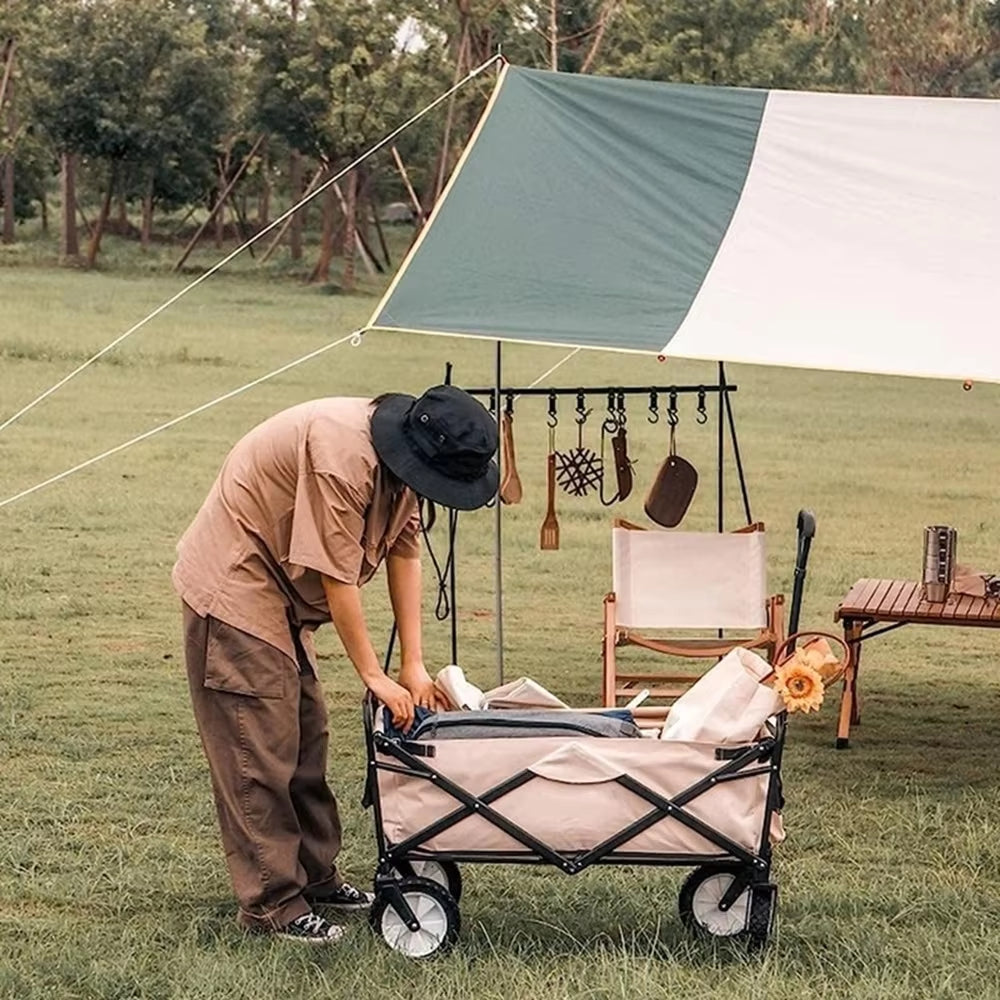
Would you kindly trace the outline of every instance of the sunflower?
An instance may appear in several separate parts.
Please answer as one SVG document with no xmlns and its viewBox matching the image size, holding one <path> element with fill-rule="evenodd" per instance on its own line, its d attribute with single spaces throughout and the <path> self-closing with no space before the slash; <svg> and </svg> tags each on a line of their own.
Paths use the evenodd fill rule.
<svg viewBox="0 0 1000 1000">
<path fill-rule="evenodd" d="M 795 655 L 775 669 L 774 688 L 782 698 L 788 711 L 793 712 L 800 711 L 804 712 L 817 711 L 823 702 L 824 694 L 823 677 L 801 652 L 797 651 Z"/>
</svg>

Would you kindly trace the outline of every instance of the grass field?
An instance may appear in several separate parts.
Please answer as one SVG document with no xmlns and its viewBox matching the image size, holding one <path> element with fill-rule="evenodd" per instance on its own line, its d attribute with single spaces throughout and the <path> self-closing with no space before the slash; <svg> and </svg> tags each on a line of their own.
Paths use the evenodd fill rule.
<svg viewBox="0 0 1000 1000">
<path fill-rule="evenodd" d="M 596 870 L 572 879 L 539 868 L 466 867 L 462 940 L 450 956 L 417 966 L 393 955 L 356 919 L 343 946 L 324 955 L 242 936 L 236 927 L 203 763 L 189 710 L 180 648 L 178 605 L 168 583 L 175 541 L 198 507 L 227 449 L 240 434 L 277 409 L 319 395 L 420 389 L 441 379 L 447 360 L 460 384 L 492 381 L 492 343 L 373 334 L 359 347 L 345 346 L 0 511 L 0 997 L 12 1000 L 126 1000 L 415 997 L 489 1000 L 671 996 L 688 1000 L 1000 997 L 1000 804 L 995 749 L 1000 739 L 998 636 L 982 631 L 907 628 L 875 641 L 866 653 L 864 721 L 847 752 L 834 752 L 835 698 L 816 717 L 793 719 L 785 766 L 789 839 L 775 854 L 781 897 L 777 937 L 761 958 L 686 938 L 676 913 L 676 891 L 686 869 Z M 919 570 L 924 524 L 956 525 L 961 559 L 983 569 L 1000 570 L 995 429 L 1000 393 L 992 387 L 739 366 L 729 370 L 754 516 L 768 523 L 772 585 L 790 593 L 796 511 L 808 505 L 818 518 L 802 624 L 830 629 L 837 601 L 860 575 L 911 576 Z M 369 293 L 339 297 L 293 283 L 239 273 L 215 277 L 0 435 L 0 501 L 363 325 L 375 302 Z M 560 499 L 561 550 L 538 552 L 546 436 L 543 402 L 519 403 L 514 423 L 525 502 L 504 512 L 507 676 L 528 674 L 580 705 L 598 698 L 601 597 L 609 585 L 609 521 L 614 512 L 642 521 L 642 497 L 667 447 L 665 427 L 647 425 L 640 401 L 629 425 L 636 466 L 635 494 L 615 512 L 592 500 Z M 0 269 L 0 422 L 183 286 L 185 279 L 156 273 L 64 272 L 21 264 Z M 374 865 L 371 817 L 359 807 L 363 763 L 357 682 L 330 635 L 321 635 L 322 668 L 335 734 L 330 770 L 346 818 L 345 871 L 365 883 Z M 462 518 L 459 563 L 460 663 L 484 687 L 495 677 L 491 511 Z M 715 366 L 581 352 L 552 377 L 559 384 L 710 380 Z M 703 478 L 686 527 L 714 527 L 715 411 L 701 428 L 689 401 L 678 431 L 678 447 Z M 504 359 L 508 383 L 529 383 L 566 354 L 556 349 L 508 348 Z M 434 596 L 427 574 L 427 660 L 433 668 L 448 661 L 448 631 L 433 621 Z M 387 604 L 379 577 L 365 594 L 376 635 L 387 634 Z M 727 479 L 729 523 L 741 513 L 730 464 Z M 568 409 L 558 427 L 558 444 L 576 444 Z M 595 412 L 585 443 L 600 447 Z"/>
</svg>

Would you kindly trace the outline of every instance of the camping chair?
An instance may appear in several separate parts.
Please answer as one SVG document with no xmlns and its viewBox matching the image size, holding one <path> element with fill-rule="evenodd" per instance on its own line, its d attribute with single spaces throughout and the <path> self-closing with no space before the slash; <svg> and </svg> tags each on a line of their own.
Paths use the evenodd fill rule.
<svg viewBox="0 0 1000 1000">
<path fill-rule="evenodd" d="M 759 522 L 729 533 L 676 532 L 645 528 L 616 519 L 613 529 L 613 591 L 604 598 L 603 705 L 615 706 L 620 698 L 631 699 L 645 689 L 652 698 L 675 699 L 698 678 L 697 674 L 620 673 L 617 658 L 617 649 L 628 644 L 671 656 L 718 659 L 737 646 L 760 650 L 769 659 L 784 636 L 784 595 L 767 596 L 764 524 Z M 696 630 L 716 634 L 711 637 L 673 637 L 661 634 L 668 630 Z M 723 634 L 722 630 L 738 630 L 740 635 Z"/>
</svg>

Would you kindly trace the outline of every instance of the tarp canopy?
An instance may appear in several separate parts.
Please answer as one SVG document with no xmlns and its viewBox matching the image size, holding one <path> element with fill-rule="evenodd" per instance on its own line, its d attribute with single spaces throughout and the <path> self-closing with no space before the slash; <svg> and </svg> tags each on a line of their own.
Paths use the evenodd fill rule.
<svg viewBox="0 0 1000 1000">
<path fill-rule="evenodd" d="M 592 77 L 504 67 L 483 117 L 434 212 L 369 323 L 369 327 L 644 352 L 677 357 L 843 370 L 1000 381 L 1000 101 L 878 96 L 726 88 Z"/>
</svg>

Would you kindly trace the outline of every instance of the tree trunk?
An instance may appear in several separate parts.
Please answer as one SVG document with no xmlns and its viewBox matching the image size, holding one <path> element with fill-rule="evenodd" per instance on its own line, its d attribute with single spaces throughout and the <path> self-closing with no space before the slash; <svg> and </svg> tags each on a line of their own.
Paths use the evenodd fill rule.
<svg viewBox="0 0 1000 1000">
<path fill-rule="evenodd" d="M 330 264 L 333 256 L 334 228 L 333 222 L 336 211 L 336 196 L 332 185 L 324 192 L 323 199 L 322 228 L 321 243 L 319 257 L 310 279 L 311 283 L 326 283 L 329 279 Z"/>
<path fill-rule="evenodd" d="M 299 210 L 292 215 L 289 232 L 290 250 L 290 256 L 293 261 L 301 261 L 302 255 L 304 210 Z M 293 150 L 290 155 L 289 170 L 292 205 L 298 204 L 302 196 L 302 160 L 301 155 L 297 150 Z"/>
<path fill-rule="evenodd" d="M 271 186 L 270 181 L 268 141 L 266 139 L 262 145 L 261 152 L 257 206 L 257 231 L 259 232 L 267 227 L 270 222 L 270 202 Z"/>
<path fill-rule="evenodd" d="M 390 150 L 415 210 L 418 226 L 422 226 L 425 220 L 425 215 L 421 204 L 412 185 L 406 168 L 395 146 Z"/>
<path fill-rule="evenodd" d="M 260 263 L 266 263 L 284 239 L 294 219 L 300 215 L 301 209 L 285 216 L 285 220 L 279 228 L 261 259 Z M 307 186 L 302 195 L 303 198 L 311 194 L 320 182 L 325 169 L 321 167 Z M 294 204 L 298 204 L 297 200 Z"/>
<path fill-rule="evenodd" d="M 355 267 L 356 231 L 357 191 L 357 171 L 351 170 L 346 177 L 346 203 L 344 212 L 345 222 L 343 256 L 342 287 L 345 292 L 354 292 L 356 282 Z"/>
<path fill-rule="evenodd" d="M 218 219 L 223 213 L 224 208 L 231 192 L 256 154 L 264 136 L 260 136 L 257 140 L 233 177 L 223 188 L 219 194 L 211 210 L 208 218 L 202 224 L 188 243 L 178 262 L 174 266 L 174 271 L 180 270 L 205 231 L 214 219 L 218 227 Z"/>
<path fill-rule="evenodd" d="M 119 194 L 117 201 L 117 206 L 118 224 L 120 228 L 121 235 L 127 235 L 129 223 L 128 216 L 128 207 L 124 194 Z"/>
<path fill-rule="evenodd" d="M 553 71 L 558 71 L 558 46 L 559 42 L 558 35 L 558 0 L 550 0 L 550 69 Z"/>
<path fill-rule="evenodd" d="M 15 166 L 13 153 L 9 153 L 4 159 L 3 178 L 2 186 L 4 209 L 2 229 L 2 242 L 6 244 L 13 244 L 15 240 L 15 207 L 14 203 L 15 191 Z"/>
<path fill-rule="evenodd" d="M 108 186 L 92 236 L 89 242 L 84 266 L 89 269 L 93 267 L 100 249 L 101 240 L 105 226 L 111 210 L 117 179 L 117 169 L 113 164 L 109 175 Z"/>
<path fill-rule="evenodd" d="M 436 181 L 434 186 L 432 203 L 436 203 L 442 192 L 450 156 L 451 132 L 454 116 L 456 96 L 453 92 L 449 99 L 447 109 L 441 150 L 437 166 Z M 457 54 L 453 85 L 457 85 L 463 76 L 469 45 L 469 23 L 468 16 L 463 12 L 462 29 Z"/>
<path fill-rule="evenodd" d="M 590 72 L 595 62 L 605 35 L 608 25 L 616 10 L 619 0 L 606 0 L 599 11 L 599 18 L 596 30 L 579 72 L 585 74 Z M 827 0 L 822 0 L 825 7 Z"/>
<path fill-rule="evenodd" d="M 42 233 L 47 237 L 49 233 L 49 224 L 47 198 L 44 188 L 40 194 L 39 201 Z"/>
<path fill-rule="evenodd" d="M 13 100 L 13 82 L 9 79 L 13 62 L 13 42 L 8 45 L 10 49 L 3 72 L 6 84 L 4 89 L 0 84 L 0 114 L 2 114 L 4 101 L 9 101 L 7 109 L 7 132 L 9 147 L 6 155 L 3 159 L 2 184 L 2 195 L 4 208 L 2 226 L 2 243 L 13 244 L 15 240 L 15 177 L 14 140 L 17 130 L 17 123 Z"/>
<path fill-rule="evenodd" d="M 15 211 L 14 207 L 15 185 L 15 167 L 13 154 L 9 153 L 4 159 L 3 170 L 2 194 L 4 207 L 2 229 L 2 242 L 6 244 L 13 244 L 15 240 Z"/>
<path fill-rule="evenodd" d="M 78 264 L 80 249 L 76 221 L 76 177 L 78 158 L 76 153 L 62 153 L 61 158 L 60 184 L 62 207 L 62 217 L 60 237 L 60 258 L 62 263 Z"/>
<path fill-rule="evenodd" d="M 370 207 L 371 217 L 385 262 L 386 269 L 391 269 L 392 265 L 390 253 L 381 223 L 379 217 L 379 209 L 374 196 L 369 198 L 368 203 Z"/>
<path fill-rule="evenodd" d="M 349 207 L 342 190 L 338 183 L 333 185 L 345 223 L 345 233 L 347 226 L 346 221 L 349 217 L 352 221 L 350 227 L 353 231 L 353 237 L 357 253 L 361 258 L 369 275 L 374 277 L 376 272 L 376 262 L 366 239 L 363 217 L 364 195 L 365 186 L 361 181 L 357 181 L 353 212 Z M 356 176 L 356 172 L 351 173 Z"/>
<path fill-rule="evenodd" d="M 13 68 L 16 43 L 13 38 L 8 38 L 0 49 L 0 111 L 2 111 L 8 95 Z"/>
<path fill-rule="evenodd" d="M 215 246 L 217 250 L 222 250 L 225 232 L 225 215 L 224 208 L 227 194 L 229 189 L 226 180 L 229 162 L 229 152 L 227 151 L 224 161 L 219 161 L 218 178 L 218 189 L 220 193 L 218 201 L 219 209 L 215 214 Z"/>
<path fill-rule="evenodd" d="M 154 185 L 154 177 L 150 173 L 142 202 L 142 213 L 140 238 L 141 246 L 144 252 L 149 250 L 151 240 L 154 203 L 153 193 Z"/>
</svg>

